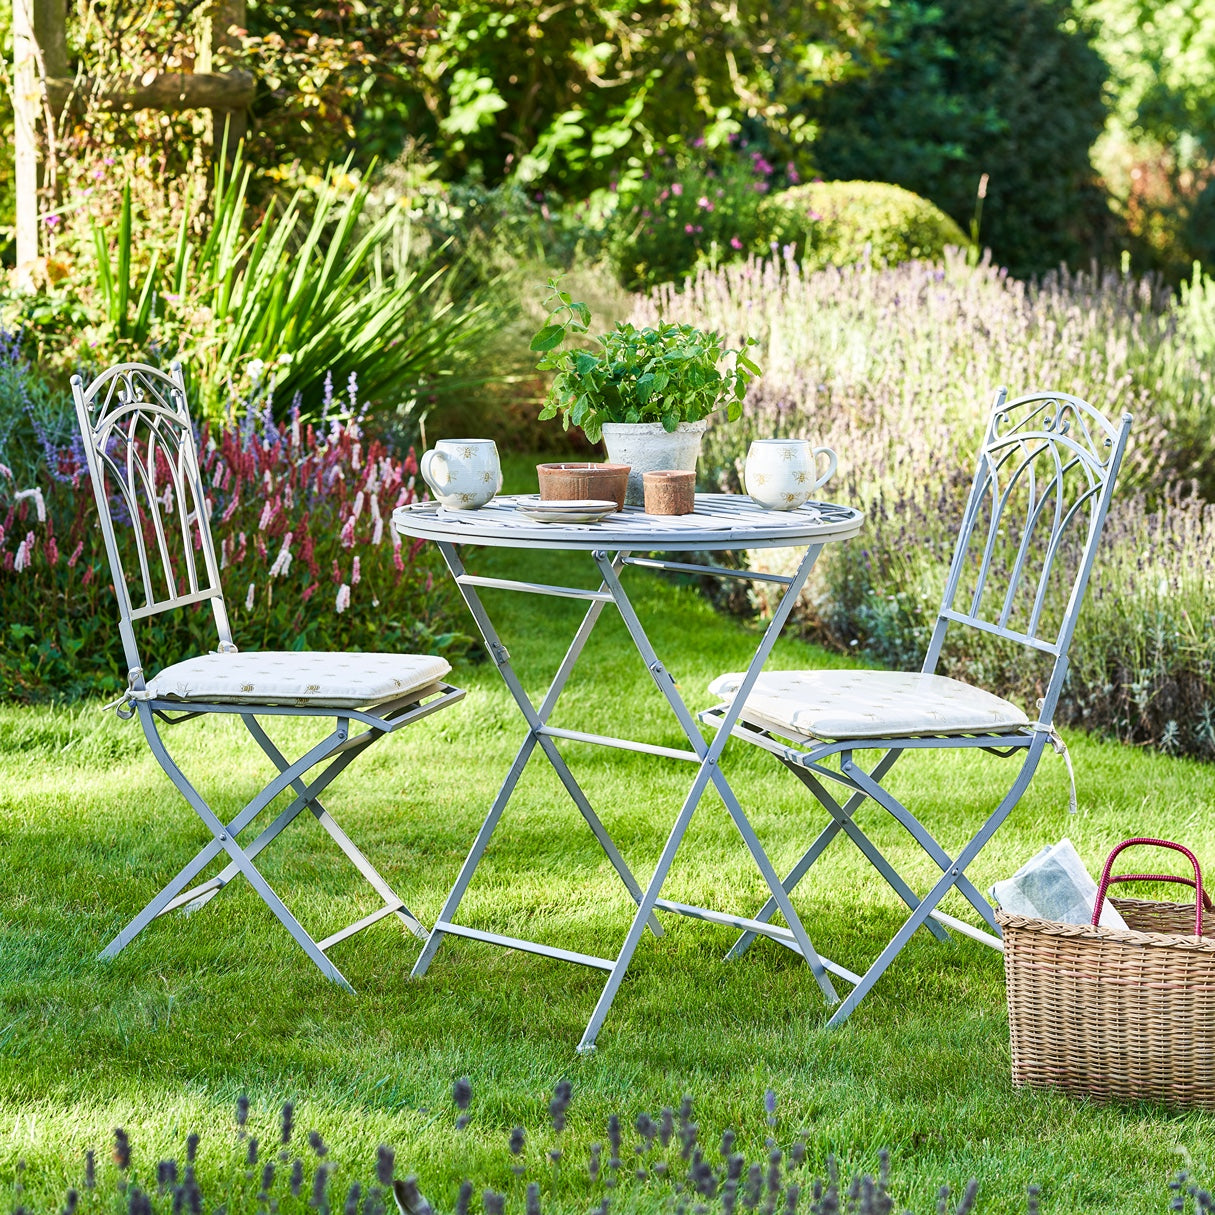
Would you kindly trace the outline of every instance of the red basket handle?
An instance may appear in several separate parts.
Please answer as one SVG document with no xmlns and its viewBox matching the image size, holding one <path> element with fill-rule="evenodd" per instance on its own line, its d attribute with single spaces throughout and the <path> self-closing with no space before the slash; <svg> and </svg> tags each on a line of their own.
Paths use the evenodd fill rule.
<svg viewBox="0 0 1215 1215">
<path fill-rule="evenodd" d="M 1187 885 L 1193 888 L 1196 894 L 1195 917 L 1195 935 L 1201 938 L 1203 925 L 1203 910 L 1213 910 L 1211 898 L 1204 892 L 1199 864 L 1193 853 L 1177 843 L 1156 838 L 1139 837 L 1126 840 L 1113 849 L 1106 861 L 1099 885 L 1091 922 L 1094 927 L 1098 924 L 1108 888 L 1112 883 L 1132 881 L 1162 881 Z M 1116 858 L 1123 850 L 1134 845 L 1148 845 L 1170 849 L 1183 854 L 1190 860 L 1194 871 L 1194 880 L 1167 874 L 1134 874 L 1111 876 L 1111 869 Z"/>
</svg>

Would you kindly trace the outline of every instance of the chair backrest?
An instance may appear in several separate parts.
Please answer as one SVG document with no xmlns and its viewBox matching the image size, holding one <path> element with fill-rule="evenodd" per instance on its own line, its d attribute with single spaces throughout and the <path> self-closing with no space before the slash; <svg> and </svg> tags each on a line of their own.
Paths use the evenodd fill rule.
<svg viewBox="0 0 1215 1215">
<path fill-rule="evenodd" d="M 1117 425 L 1080 399 L 1060 393 L 1035 393 L 1008 403 L 1003 387 L 996 394 L 949 571 L 945 592 L 923 668 L 934 671 L 950 625 L 966 625 L 1054 657 L 1053 666 L 1041 707 L 1040 720 L 1050 723 L 1067 669 L 1067 654 L 1128 438 L 1131 416 L 1124 413 Z"/>
<path fill-rule="evenodd" d="M 143 675 L 133 622 L 191 604 L 211 601 L 221 650 L 233 648 L 209 524 L 210 507 L 201 478 L 196 441 L 187 405 L 181 366 L 175 363 L 169 373 L 137 363 L 112 366 L 85 387 L 79 374 L 70 379 L 119 610 L 120 630 L 133 689 L 143 687 Z M 114 523 L 130 524 L 130 537 L 121 543 Z"/>
</svg>

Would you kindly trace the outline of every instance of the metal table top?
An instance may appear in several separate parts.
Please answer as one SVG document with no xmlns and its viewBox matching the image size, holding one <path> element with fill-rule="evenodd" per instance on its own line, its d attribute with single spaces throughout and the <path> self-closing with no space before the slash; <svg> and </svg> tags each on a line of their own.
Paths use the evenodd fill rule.
<svg viewBox="0 0 1215 1215">
<path fill-rule="evenodd" d="M 842 505 L 811 502 L 794 511 L 767 511 L 743 494 L 697 494 L 695 513 L 682 516 L 648 516 L 641 507 L 628 506 L 595 524 L 538 523 L 515 509 L 520 499 L 537 500 L 535 495 L 499 496 L 481 509 L 452 511 L 432 501 L 397 507 L 392 516 L 393 527 L 407 536 L 449 543 L 504 547 L 542 547 L 555 550 L 672 551 L 738 550 L 806 545 L 846 539 L 858 534 L 864 521 L 864 511 Z"/>
</svg>

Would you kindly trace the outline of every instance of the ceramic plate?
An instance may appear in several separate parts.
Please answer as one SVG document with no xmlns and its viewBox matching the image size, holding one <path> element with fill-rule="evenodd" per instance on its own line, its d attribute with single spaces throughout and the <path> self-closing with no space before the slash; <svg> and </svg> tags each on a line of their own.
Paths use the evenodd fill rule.
<svg viewBox="0 0 1215 1215">
<path fill-rule="evenodd" d="M 516 504 L 517 511 L 530 519 L 539 522 L 566 523 L 594 523 L 618 511 L 615 501 L 599 500 L 554 500 L 542 501 L 536 497 L 519 499 Z"/>
</svg>

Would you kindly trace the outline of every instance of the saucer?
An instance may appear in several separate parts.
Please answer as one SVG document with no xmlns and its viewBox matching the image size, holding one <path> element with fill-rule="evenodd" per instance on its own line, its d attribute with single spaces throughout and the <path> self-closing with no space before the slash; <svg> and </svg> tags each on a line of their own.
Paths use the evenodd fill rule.
<svg viewBox="0 0 1215 1215">
<path fill-rule="evenodd" d="M 534 497 L 517 499 L 516 510 L 533 521 L 548 523 L 592 523 L 597 522 L 618 511 L 615 501 L 587 499 L 561 500 L 544 500 Z"/>
</svg>

